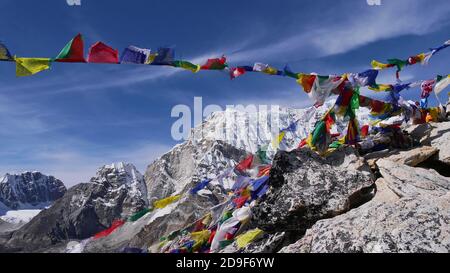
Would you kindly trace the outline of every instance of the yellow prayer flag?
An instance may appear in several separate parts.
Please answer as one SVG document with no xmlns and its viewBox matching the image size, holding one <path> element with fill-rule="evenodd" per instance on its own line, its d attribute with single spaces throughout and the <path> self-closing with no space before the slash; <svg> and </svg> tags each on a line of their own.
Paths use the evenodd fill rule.
<svg viewBox="0 0 450 273">
<path fill-rule="evenodd" d="M 384 69 L 389 67 L 389 65 L 387 64 L 382 63 L 375 60 L 374 59 L 371 63 L 371 64 L 374 69 L 378 69 L 379 70 Z"/>
<path fill-rule="evenodd" d="M 153 63 L 154 59 L 159 55 L 156 53 L 151 53 L 148 57 L 146 61 L 145 60 L 145 64 L 149 64 Z"/>
<path fill-rule="evenodd" d="M 206 226 L 210 224 L 212 220 L 212 218 L 211 213 L 208 213 L 202 220 L 202 224 L 204 224 Z"/>
<path fill-rule="evenodd" d="M 18 77 L 25 76 L 29 76 L 50 68 L 50 59 L 48 58 L 15 58 L 16 64 L 16 76 Z"/>
<path fill-rule="evenodd" d="M 276 68 L 271 67 L 267 67 L 263 72 L 270 75 L 277 75 L 278 71 Z"/>
<path fill-rule="evenodd" d="M 174 195 L 176 196 L 172 196 L 159 200 L 158 200 L 153 203 L 154 207 L 154 208 L 159 209 L 163 208 L 176 201 L 180 199 L 181 197 L 181 195 Z"/>
<path fill-rule="evenodd" d="M 373 87 L 369 86 L 368 88 L 373 91 L 378 92 L 383 91 L 387 91 L 391 89 L 392 88 L 391 85 L 385 84 L 379 84 L 375 87 Z"/>
<path fill-rule="evenodd" d="M 278 148 L 286 133 L 287 132 L 283 131 L 272 141 L 272 147 L 274 148 Z"/>
<path fill-rule="evenodd" d="M 236 242 L 239 248 L 243 248 L 248 245 L 248 244 L 261 237 L 264 233 L 263 231 L 257 228 L 256 229 L 250 230 L 243 234 L 236 237 Z"/>
<path fill-rule="evenodd" d="M 193 240 L 197 243 L 203 243 L 207 241 L 208 241 L 209 238 L 211 233 L 209 230 L 204 230 L 200 231 L 191 233 L 191 239 Z"/>
</svg>

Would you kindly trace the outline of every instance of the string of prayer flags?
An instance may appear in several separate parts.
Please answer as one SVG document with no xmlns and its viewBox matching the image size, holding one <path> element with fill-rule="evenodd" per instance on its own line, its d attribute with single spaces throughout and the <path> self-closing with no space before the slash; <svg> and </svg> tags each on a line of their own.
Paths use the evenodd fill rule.
<svg viewBox="0 0 450 273">
<path fill-rule="evenodd" d="M 187 61 L 174 61 L 174 66 L 180 68 L 184 68 L 182 69 L 188 70 L 194 73 L 197 73 L 200 69 L 200 65 L 197 65 Z"/>
<path fill-rule="evenodd" d="M 42 71 L 50 68 L 50 61 L 52 61 L 48 58 L 15 58 L 16 64 L 16 75 L 17 77 L 28 76 L 33 75 Z"/>
<path fill-rule="evenodd" d="M 0 42 L 0 61 L 13 61 L 13 58 L 8 49 L 4 44 Z"/>
<path fill-rule="evenodd" d="M 86 61 L 84 57 L 84 45 L 83 40 L 81 34 L 78 34 L 67 44 L 66 45 L 57 56 L 55 59 L 56 62 L 64 62 L 75 63 L 79 62 L 81 63 L 85 63 Z"/>
<path fill-rule="evenodd" d="M 202 70 L 224 70 L 228 65 L 226 62 L 226 58 L 227 57 L 223 56 L 220 58 L 208 59 L 206 63 L 203 65 L 201 67 Z"/>
<path fill-rule="evenodd" d="M 120 63 L 123 64 L 145 64 L 149 62 L 149 59 L 151 54 L 151 50 L 137 47 L 132 45 L 125 48 L 121 56 Z"/>
<path fill-rule="evenodd" d="M 373 60 L 371 63 L 372 67 L 375 69 L 381 70 L 392 67 L 397 67 L 396 76 L 399 80 L 399 73 L 404 67 L 409 65 L 413 65 L 417 63 L 421 63 L 423 65 L 427 64 L 433 55 L 434 55 L 438 52 L 450 46 L 450 39 L 442 45 L 436 48 L 431 48 L 429 53 L 422 53 L 412 56 L 405 60 L 397 59 L 388 59 L 387 63 L 382 63 L 378 61 Z"/>
<path fill-rule="evenodd" d="M 424 61 L 427 63 L 432 56 L 433 56 L 440 51 L 450 46 L 450 40 L 447 41 L 442 45 L 436 48 L 430 48 L 430 53 L 426 56 Z"/>
<path fill-rule="evenodd" d="M 175 55 L 175 51 L 174 48 L 163 47 L 159 47 L 156 54 L 154 57 L 152 57 L 153 60 L 148 64 L 155 65 L 164 65 L 173 66 L 174 62 Z"/>
<path fill-rule="evenodd" d="M 174 195 L 176 196 L 172 196 L 159 200 L 155 201 L 153 204 L 154 208 L 159 209 L 161 209 L 177 201 L 181 198 L 181 195 Z"/>
<path fill-rule="evenodd" d="M 119 63 L 118 50 L 114 49 L 107 45 L 101 42 L 96 43 L 90 47 L 87 62 L 92 63 L 108 63 L 115 64 Z"/>
</svg>

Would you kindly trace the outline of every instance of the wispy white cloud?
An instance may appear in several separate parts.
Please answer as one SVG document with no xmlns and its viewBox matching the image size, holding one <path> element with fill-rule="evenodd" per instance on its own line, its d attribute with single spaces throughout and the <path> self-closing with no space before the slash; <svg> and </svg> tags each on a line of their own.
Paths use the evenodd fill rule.
<svg viewBox="0 0 450 273">
<path fill-rule="evenodd" d="M 44 120 L 46 113 L 39 112 L 38 103 L 18 101 L 7 97 L 3 95 L 0 95 L 0 129 L 0 135 L 7 136 L 21 135 L 38 134 L 44 133 L 54 129 L 61 128 L 61 124 L 50 124 Z"/>
<path fill-rule="evenodd" d="M 410 34 L 421 35 L 440 28 L 439 23 L 447 21 L 450 13 L 450 6 L 445 4 L 432 4 L 428 1 L 421 0 L 417 1 L 398 0 L 396 1 L 385 1 L 382 6 L 376 7 L 366 6 L 362 8 L 348 3 L 348 14 L 331 21 L 324 18 L 323 22 L 316 20 L 310 26 L 306 21 L 301 33 L 283 37 L 273 42 L 268 41 L 260 45 L 254 45 L 249 49 L 230 55 L 231 59 L 236 62 L 247 61 L 254 61 L 260 59 L 269 59 L 275 57 L 279 58 L 280 54 L 285 54 L 302 52 L 303 57 L 307 58 L 322 57 L 346 52 L 364 45 L 384 39 Z M 358 15 L 352 16 L 353 13 Z"/>
</svg>

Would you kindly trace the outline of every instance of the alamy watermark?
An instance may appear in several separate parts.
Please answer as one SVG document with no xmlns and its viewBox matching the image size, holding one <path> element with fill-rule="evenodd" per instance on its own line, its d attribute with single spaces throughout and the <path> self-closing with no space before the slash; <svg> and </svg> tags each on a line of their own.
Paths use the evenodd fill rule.
<svg viewBox="0 0 450 273">
<path fill-rule="evenodd" d="M 70 6 L 81 6 L 81 0 L 66 0 L 67 4 Z"/>
<path fill-rule="evenodd" d="M 380 6 L 381 4 L 381 0 L 366 0 L 367 4 L 371 6 Z"/>
<path fill-rule="evenodd" d="M 190 106 L 182 104 L 176 105 L 171 109 L 171 117 L 176 119 L 172 125 L 171 130 L 171 136 L 176 141 L 188 140 L 197 141 L 209 136 L 215 139 L 237 144 L 238 145 L 248 143 L 269 143 L 277 136 L 286 124 L 291 122 L 285 116 L 282 124 L 280 115 L 281 109 L 279 105 L 226 105 L 225 108 L 215 104 L 203 105 L 202 97 L 194 97 L 193 110 Z M 211 122 L 204 122 L 208 117 Z"/>
</svg>

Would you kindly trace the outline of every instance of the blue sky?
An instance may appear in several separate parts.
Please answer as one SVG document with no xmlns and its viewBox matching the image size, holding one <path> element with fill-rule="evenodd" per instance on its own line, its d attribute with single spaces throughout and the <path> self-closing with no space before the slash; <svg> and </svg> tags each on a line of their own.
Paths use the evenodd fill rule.
<svg viewBox="0 0 450 273">
<path fill-rule="evenodd" d="M 230 64 L 242 65 L 263 62 L 282 68 L 287 62 L 294 71 L 327 74 L 364 71 L 373 59 L 385 60 L 391 57 L 407 57 L 441 44 L 450 38 L 450 7 L 447 0 L 399 0 L 381 0 L 382 6 L 369 6 L 365 0 L 243 1 L 217 1 L 197 0 L 193 1 L 103 0 L 82 0 L 82 6 L 68 6 L 65 0 L 1 0 L 0 7 L 2 11 L 0 37 L 13 54 L 22 57 L 54 57 L 69 40 L 78 33 L 83 33 L 86 48 L 100 40 L 120 50 L 131 44 L 153 49 L 159 46 L 175 46 L 177 57 L 201 63 L 209 57 L 227 56 Z M 164 67 L 117 65 L 54 64 L 50 70 L 28 78 L 16 78 L 14 64 L 0 62 L 0 173 L 38 170 L 62 179 L 67 185 L 88 181 L 99 166 L 118 161 L 133 162 L 141 171 L 158 156 L 170 149 L 176 143 L 171 137 L 170 128 L 175 119 L 170 116 L 171 107 L 178 104 L 192 105 L 194 96 L 202 96 L 204 104 L 277 104 L 294 107 L 310 106 L 312 103 L 292 79 L 255 74 L 246 75 L 231 82 L 226 74 L 215 71 L 196 74 Z M 402 80 L 418 80 L 431 78 L 438 74 L 449 74 L 450 49 L 434 57 L 428 66 L 412 66 L 402 72 Z M 394 82 L 394 70 L 388 70 L 379 77 L 380 82 Z M 420 93 L 418 89 L 406 91 L 405 97 L 416 100 Z"/>
</svg>

